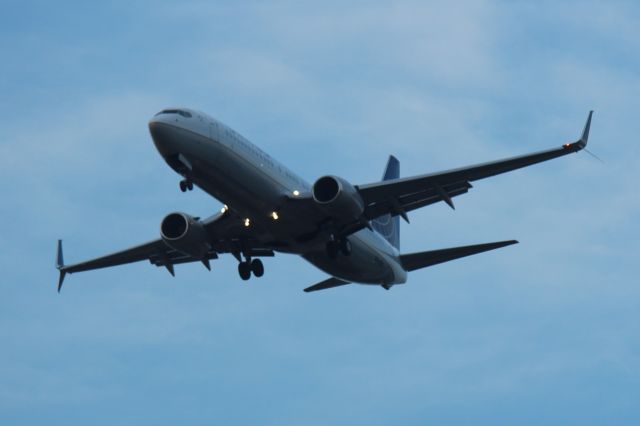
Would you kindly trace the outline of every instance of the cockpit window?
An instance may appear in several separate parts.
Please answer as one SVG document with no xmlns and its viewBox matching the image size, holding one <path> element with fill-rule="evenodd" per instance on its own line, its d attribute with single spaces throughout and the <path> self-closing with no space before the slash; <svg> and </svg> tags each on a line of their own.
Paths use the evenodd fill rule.
<svg viewBox="0 0 640 426">
<path fill-rule="evenodd" d="M 157 116 L 163 114 L 178 114 L 182 116 L 187 118 L 191 118 L 192 114 L 189 112 L 184 110 L 176 109 L 165 109 L 155 115 Z"/>
</svg>

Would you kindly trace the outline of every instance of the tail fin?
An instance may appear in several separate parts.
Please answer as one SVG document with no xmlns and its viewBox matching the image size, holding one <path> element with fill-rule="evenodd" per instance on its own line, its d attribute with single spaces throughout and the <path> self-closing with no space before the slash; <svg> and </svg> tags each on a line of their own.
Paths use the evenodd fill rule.
<svg viewBox="0 0 640 426">
<path fill-rule="evenodd" d="M 57 250 L 56 263 L 56 267 L 60 272 L 58 286 L 58 292 L 59 294 L 67 271 L 64 270 L 64 263 L 62 245 L 62 240 L 58 240 Z"/>
<path fill-rule="evenodd" d="M 400 245 L 400 225 L 398 216 L 392 217 L 391 213 L 372 220 L 372 227 L 386 239 L 390 244 L 399 249 Z M 400 170 L 400 164 L 398 159 L 391 155 L 390 154 L 382 180 L 384 181 L 399 178 Z"/>
</svg>

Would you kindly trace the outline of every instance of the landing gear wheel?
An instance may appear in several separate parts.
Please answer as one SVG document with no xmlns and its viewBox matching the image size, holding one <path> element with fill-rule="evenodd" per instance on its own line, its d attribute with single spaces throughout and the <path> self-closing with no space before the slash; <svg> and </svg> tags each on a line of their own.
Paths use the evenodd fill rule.
<svg viewBox="0 0 640 426">
<path fill-rule="evenodd" d="M 337 242 L 332 240 L 332 241 L 327 242 L 326 246 L 326 250 L 328 257 L 332 259 L 336 259 L 338 255 L 339 247 L 337 243 Z"/>
<path fill-rule="evenodd" d="M 345 238 L 340 241 L 339 247 L 340 245 L 340 252 L 345 256 L 350 256 L 350 255 L 352 251 L 352 247 L 350 242 L 348 238 Z"/>
<path fill-rule="evenodd" d="M 193 190 L 193 182 L 187 179 L 184 179 L 179 183 L 180 189 L 183 193 L 184 192 Z"/>
<path fill-rule="evenodd" d="M 251 264 L 248 262 L 240 262 L 238 265 L 238 272 L 240 276 L 241 279 L 245 281 L 249 280 L 251 276 Z"/>
<path fill-rule="evenodd" d="M 259 259 L 253 259 L 251 263 L 251 270 L 254 276 L 259 278 L 263 276 L 264 274 L 264 267 L 262 261 Z"/>
</svg>

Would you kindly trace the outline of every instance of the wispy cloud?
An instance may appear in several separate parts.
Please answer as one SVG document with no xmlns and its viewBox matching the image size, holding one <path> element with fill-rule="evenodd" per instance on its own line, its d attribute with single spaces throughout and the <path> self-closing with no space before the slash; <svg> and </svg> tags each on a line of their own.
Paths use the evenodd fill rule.
<svg viewBox="0 0 640 426">
<path fill-rule="evenodd" d="M 638 349 L 636 344 L 638 311 L 635 266 L 640 202 L 636 192 L 638 160 L 638 9 L 631 3 L 506 4 L 494 2 L 337 4 L 181 2 L 100 5 L 97 13 L 75 5 L 19 9 L 7 12 L 15 22 L 0 29 L 3 57 L 8 59 L 0 76 L 0 167 L 2 267 L 0 417 L 4 423 L 63 423 L 68 416 L 112 425 L 114 405 L 121 408 L 127 424 L 144 415 L 160 423 L 215 418 L 227 424 L 272 423 L 424 424 L 425 418 L 436 423 L 583 423 L 637 418 Z M 481 182 L 456 202 L 457 211 L 438 205 L 411 214 L 412 225 L 403 225 L 403 249 L 409 251 L 509 238 L 522 240 L 518 246 L 413 273 L 408 284 L 391 290 L 350 286 L 310 297 L 299 290 L 323 277 L 304 261 L 286 255 L 267 261 L 268 276 L 247 286 L 238 282 L 233 259 L 222 257 L 209 274 L 200 266 L 177 268 L 178 278 L 147 264 L 71 276 L 61 297 L 55 297 L 54 244 L 59 235 L 70 239 L 66 257 L 75 261 L 155 237 L 162 214 L 178 209 L 204 216 L 219 204 L 198 191 L 185 195 L 177 189 L 178 176 L 166 167 L 150 142 L 146 122 L 155 111 L 172 104 L 192 106 L 215 115 L 310 180 L 331 171 L 359 183 L 378 179 L 388 152 L 400 156 L 405 176 L 552 147 L 578 136 L 588 109 L 596 109 L 590 148 L 606 161 L 602 164 L 583 154 Z"/>
</svg>

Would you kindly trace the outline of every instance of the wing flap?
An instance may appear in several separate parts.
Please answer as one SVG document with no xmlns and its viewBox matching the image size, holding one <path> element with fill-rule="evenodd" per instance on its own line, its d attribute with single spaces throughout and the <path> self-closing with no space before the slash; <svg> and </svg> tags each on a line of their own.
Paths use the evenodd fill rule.
<svg viewBox="0 0 640 426">
<path fill-rule="evenodd" d="M 169 249 L 162 240 L 158 239 L 128 249 L 104 256 L 71 265 L 59 266 L 59 270 L 66 273 L 72 273 L 120 265 L 149 259 L 154 255 L 160 253 L 164 253 Z"/>
<path fill-rule="evenodd" d="M 372 218 L 378 217 L 390 213 L 394 215 L 402 214 L 402 211 L 407 212 L 432 204 L 445 200 L 443 194 L 450 198 L 466 193 L 472 186 L 469 182 L 463 181 L 441 186 L 442 192 L 438 191 L 435 187 L 427 188 L 420 191 L 398 196 L 395 203 L 391 197 L 372 203 L 367 207 L 366 212 L 367 217 Z"/>
<path fill-rule="evenodd" d="M 259 243 L 248 234 L 240 219 L 229 211 L 225 210 L 206 219 L 202 222 L 210 238 L 211 250 L 202 258 L 195 258 L 173 249 L 164 243 L 161 238 L 101 257 L 70 265 L 64 265 L 61 240 L 58 244 L 58 251 L 55 265 L 60 272 L 58 287 L 59 291 L 66 274 L 116 266 L 146 260 L 150 261 L 153 265 L 166 267 L 173 276 L 174 272 L 173 265 L 194 262 L 201 262 L 209 269 L 209 260 L 218 258 L 218 253 L 232 253 L 238 256 L 242 253 L 252 257 L 259 257 L 274 256 L 273 250 Z"/>
<path fill-rule="evenodd" d="M 587 144 L 593 111 L 590 111 L 583 131 L 579 140 L 573 143 L 568 143 L 556 148 L 495 161 L 439 172 L 377 182 L 358 186 L 358 190 L 366 206 L 365 214 L 368 218 L 372 219 L 385 214 L 394 213 L 393 204 L 396 200 L 405 211 L 425 206 L 443 200 L 452 206 L 449 198 L 467 192 L 471 187 L 470 182 L 504 173 L 577 152 L 585 148 Z"/>
<path fill-rule="evenodd" d="M 572 143 L 565 146 L 558 148 L 506 159 L 494 162 L 485 163 L 462 168 L 454 169 L 438 173 L 428 174 L 359 186 L 360 193 L 366 203 L 382 198 L 382 199 L 405 194 L 411 194 L 430 189 L 434 189 L 438 186 L 443 187 L 457 181 L 465 181 L 470 182 L 504 173 L 579 151 Z"/>
</svg>

